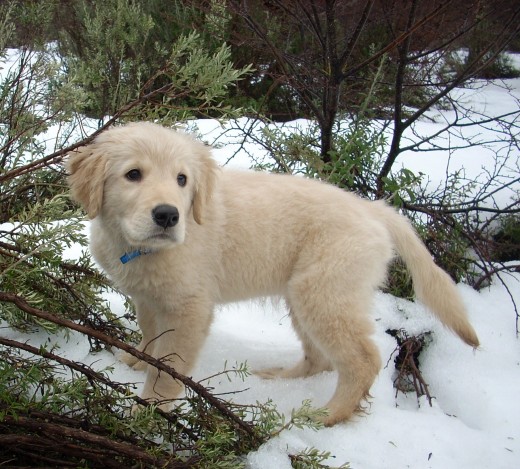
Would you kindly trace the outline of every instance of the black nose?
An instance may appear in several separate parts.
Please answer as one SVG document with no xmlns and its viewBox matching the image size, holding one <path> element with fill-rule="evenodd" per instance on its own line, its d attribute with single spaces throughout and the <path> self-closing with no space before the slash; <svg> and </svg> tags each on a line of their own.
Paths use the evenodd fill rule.
<svg viewBox="0 0 520 469">
<path fill-rule="evenodd" d="M 178 223 L 179 217 L 179 213 L 177 208 L 170 205 L 164 204 L 156 207 L 152 210 L 152 217 L 155 223 L 160 226 L 166 229 L 167 228 L 174 226 Z"/>
</svg>

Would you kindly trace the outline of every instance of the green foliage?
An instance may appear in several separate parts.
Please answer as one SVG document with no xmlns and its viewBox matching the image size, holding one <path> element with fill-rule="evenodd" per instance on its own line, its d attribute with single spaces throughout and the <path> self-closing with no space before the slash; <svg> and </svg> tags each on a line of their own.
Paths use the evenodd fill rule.
<svg viewBox="0 0 520 469">
<path fill-rule="evenodd" d="M 3 125 L 3 130 L 0 136 L 0 154 L 3 171 L 20 166 L 28 162 L 23 158 L 28 154 L 40 154 L 46 151 L 45 142 L 36 138 L 40 134 L 59 122 L 67 123 L 66 117 L 73 113 L 74 106 L 80 100 L 79 96 L 74 94 L 74 89 L 60 70 L 58 62 L 52 52 L 38 52 L 27 49 L 21 49 L 18 54 L 13 64 L 3 72 L 4 77 L 0 84 L 0 115 Z M 56 145 L 66 143 L 59 138 L 64 134 L 59 134 Z"/>
<path fill-rule="evenodd" d="M 53 311 L 60 315 L 71 318 L 80 319 L 86 322 L 92 321 L 91 314 L 100 314 L 112 320 L 112 316 L 98 296 L 98 292 L 108 288 L 106 281 L 95 270 L 89 256 L 85 252 L 80 258 L 73 261 L 65 259 L 64 251 L 74 244 L 86 245 L 86 238 L 83 225 L 79 222 L 81 214 L 69 208 L 68 199 L 62 196 L 57 196 L 36 203 L 18 214 L 16 219 L 0 230 L 3 240 L 0 246 L 0 275 L 3 291 L 12 292 L 24 298 L 33 306 Z M 17 327 L 26 327 L 35 321 L 32 317 L 19 312 L 12 304 L 4 304 L 0 309 L 0 318 Z M 55 325 L 36 320 L 37 324 L 51 331 L 55 330 Z"/>
<path fill-rule="evenodd" d="M 188 391 L 188 398 L 178 401 L 173 413 L 164 413 L 151 404 L 141 408 L 138 412 L 132 411 L 135 386 L 131 383 L 124 384 L 111 382 L 111 369 L 96 371 L 82 364 L 60 359 L 58 349 L 42 347 L 36 349 L 24 344 L 17 344 L 36 355 L 28 357 L 17 351 L 15 342 L 0 338 L 0 342 L 8 347 L 0 347 L 0 434 L 8 434 L 17 445 L 0 448 L 0 460 L 10 459 L 29 465 L 38 460 L 39 450 L 45 444 L 44 457 L 67 464 L 84 465 L 88 467 L 112 467 L 116 464 L 135 467 L 169 467 L 234 468 L 245 467 L 244 455 L 255 448 L 264 440 L 290 428 L 321 428 L 315 420 L 325 415 L 322 409 L 312 409 L 309 402 L 304 402 L 302 408 L 294 411 L 287 423 L 271 404 L 251 406 L 227 405 L 231 411 L 254 429 L 255 439 L 246 438 L 233 422 L 207 400 Z M 290 457 L 295 467 L 316 468 L 329 467 L 321 464 L 331 457 L 330 453 L 309 449 Z M 66 434 L 66 445 L 49 445 L 49 435 Z M 30 451 L 24 452 L 26 434 L 31 434 Z M 237 369 L 244 371 L 244 365 L 238 365 Z"/>
<path fill-rule="evenodd" d="M 370 110 L 378 106 L 377 87 L 387 63 L 384 55 L 370 80 L 370 86 L 364 93 L 364 98 L 354 116 L 338 115 L 334 122 L 332 134 L 331 150 L 326 155 L 322 154 L 323 127 L 314 121 L 304 128 L 266 126 L 262 128 L 260 142 L 269 152 L 269 160 L 265 163 L 261 161 L 256 162 L 256 168 L 292 173 L 300 172 L 310 177 L 324 180 L 341 188 L 355 191 L 369 198 L 375 198 L 378 184 L 378 177 L 388 155 L 387 131 L 378 122 L 369 118 Z M 407 168 L 400 168 L 383 178 L 385 193 L 396 207 L 402 207 L 404 197 L 409 201 L 415 201 L 415 192 L 423 176 L 421 172 L 417 175 Z"/>
<path fill-rule="evenodd" d="M 82 110 L 90 116 L 99 118 L 108 114 L 112 114 L 124 104 L 134 98 L 147 78 L 144 58 L 149 48 L 155 47 L 149 41 L 149 34 L 154 25 L 151 16 L 144 14 L 137 2 L 126 0 L 111 0 L 97 4 L 95 9 L 90 8 L 85 1 L 79 7 L 78 16 L 81 29 L 80 41 L 72 42 L 69 36 L 65 36 L 61 42 L 60 50 L 67 72 L 84 91 L 87 97 L 85 106 Z"/>
<path fill-rule="evenodd" d="M 268 151 L 264 158 L 252 155 L 255 169 L 275 172 L 288 173 L 301 173 L 308 174 L 308 167 L 317 157 L 317 148 L 316 127 L 312 122 L 308 128 L 286 128 L 282 126 L 268 125 L 263 125 L 260 130 L 259 143 Z"/>
<path fill-rule="evenodd" d="M 167 419 L 151 405 L 136 413 L 131 413 L 132 394 L 130 385 L 124 386 L 109 382 L 110 370 L 95 373 L 86 368 L 87 374 L 78 373 L 44 359 L 25 358 L 11 349 L 9 354 L 5 349 L 0 351 L 2 358 L 0 362 L 0 434 L 10 430 L 10 434 L 22 437 L 30 428 L 32 422 L 45 430 L 45 423 L 55 424 L 48 430 L 60 431 L 58 424 L 67 432 L 68 440 L 77 446 L 76 450 L 65 445 L 52 445 L 46 449 L 46 456 L 70 464 L 84 465 L 88 467 L 108 467 L 102 465 L 116 462 L 124 466 L 141 467 L 161 467 L 192 460 L 198 463 L 197 467 L 219 467 L 211 464 L 212 456 L 199 447 L 195 452 L 184 426 L 175 424 L 175 420 L 181 419 L 186 408 L 178 408 L 176 417 Z M 33 447 L 37 448 L 46 437 L 45 433 L 36 429 L 33 436 Z M 1 461 L 17 454 L 6 447 L 0 450 Z M 34 461 L 30 453 L 23 457 L 23 451 L 19 461 Z M 74 431 L 79 424 L 83 432 Z M 173 442 L 176 451 L 171 451 Z"/>
<path fill-rule="evenodd" d="M 430 218 L 428 222 L 421 232 L 424 242 L 434 257 L 437 264 L 447 272 L 457 283 L 462 280 L 466 280 L 471 271 L 470 267 L 472 262 L 468 255 L 469 244 L 465 236 L 465 232 L 462 225 L 452 218 L 448 217 L 434 217 Z"/>
<path fill-rule="evenodd" d="M 347 463 L 338 466 L 330 466 L 326 463 L 332 456 L 330 452 L 324 451 L 320 451 L 315 448 L 309 448 L 296 455 L 291 455 L 291 461 L 293 469 L 324 469 L 328 468 L 347 469 L 351 466 Z"/>
<path fill-rule="evenodd" d="M 279 435 L 282 431 L 294 428 L 302 429 L 309 428 L 313 430 L 317 430 L 323 428 L 322 419 L 327 416 L 328 411 L 324 408 L 313 408 L 310 400 L 304 400 L 300 408 L 292 410 L 289 420 L 286 421 L 286 417 L 278 411 L 271 401 L 261 405 L 262 413 L 257 417 L 258 423 L 258 428 L 264 432 L 272 436 Z"/>
<path fill-rule="evenodd" d="M 311 400 L 303 400 L 301 407 L 293 410 L 288 421 L 284 415 L 280 413 L 271 401 L 264 403 L 257 403 L 257 410 L 258 414 L 253 417 L 256 423 L 256 427 L 261 434 L 266 434 L 272 437 L 279 435 L 281 432 L 295 428 L 300 429 L 310 429 L 316 431 L 323 428 L 322 419 L 327 416 L 327 409 L 312 407 Z M 351 467 L 346 463 L 339 466 L 329 466 L 326 462 L 335 457 L 330 452 L 324 451 L 320 451 L 315 448 L 307 448 L 296 454 L 290 454 L 289 457 L 291 461 L 292 467 L 303 469 L 317 469 L 338 467 L 338 469 Z"/>
<path fill-rule="evenodd" d="M 363 118 L 337 120 L 333 135 L 333 150 L 329 152 L 328 161 L 324 161 L 320 154 L 319 129 L 317 124 L 311 122 L 305 127 L 277 126 L 262 126 L 259 142 L 268 152 L 268 158 L 255 160 L 255 169 L 292 173 L 302 173 L 309 177 L 322 179 L 341 188 L 355 191 L 369 198 L 374 198 L 377 178 L 387 153 L 387 141 L 385 132 L 372 122 Z M 398 207 L 402 206 L 403 200 L 415 201 L 415 193 L 423 176 L 423 173 L 416 174 L 404 167 L 384 178 L 385 190 L 393 204 Z"/>
<path fill-rule="evenodd" d="M 382 163 L 386 145 L 386 138 L 383 132 L 376 128 L 370 121 L 360 118 L 347 122 L 345 130 L 341 127 L 346 124 L 338 122 L 334 138 L 333 150 L 329 154 L 330 162 L 325 162 L 316 168 L 317 175 L 322 179 L 326 180 L 339 187 L 357 191 L 368 196 L 375 187 L 375 178 Z"/>
<path fill-rule="evenodd" d="M 1 4 L 0 7 L 0 53 L 4 53 L 5 48 L 9 42 L 15 30 L 13 22 L 13 14 L 14 4 Z"/>
<path fill-rule="evenodd" d="M 384 186 L 387 193 L 391 194 L 389 198 L 393 205 L 397 207 L 402 207 L 405 201 L 409 203 L 414 203 L 417 198 L 417 190 L 424 175 L 423 173 L 416 174 L 410 170 L 404 167 L 388 176 L 383 178 Z"/>
<path fill-rule="evenodd" d="M 484 68 L 479 74 L 479 78 L 490 79 L 509 79 L 516 78 L 520 77 L 520 70 L 515 67 L 511 59 L 507 54 L 501 53 L 496 59 L 491 61 L 490 65 Z"/>
<path fill-rule="evenodd" d="M 493 235 L 492 238 L 493 239 L 492 248 L 490 255 L 491 260 L 500 262 L 504 262 L 516 260 L 520 260 L 520 217 L 517 215 L 510 215 L 499 218 L 499 227 Z"/>
<path fill-rule="evenodd" d="M 466 41 L 467 53 L 460 57 L 457 65 L 460 67 L 467 65 L 474 67 L 475 71 L 474 76 L 478 78 L 487 79 L 500 79 L 517 78 L 520 74 L 520 70 L 516 69 L 509 58 L 504 52 L 504 46 L 501 47 L 498 38 L 502 29 L 509 18 L 498 19 L 489 14 L 493 7 L 492 3 L 483 2 L 476 10 L 477 21 Z M 514 48 L 515 40 L 518 44 L 518 29 L 515 34 L 510 34 L 510 40 Z"/>
<path fill-rule="evenodd" d="M 74 243 L 86 245 L 81 222 L 82 215 L 73 208 L 66 196 L 63 172 L 53 164 L 38 171 L 24 171 L 28 164 L 44 156 L 49 149 L 49 144 L 43 136 L 52 129 L 56 136 L 50 148 L 68 143 L 72 126 L 76 123 L 73 107 L 81 98 L 64 76 L 52 51 L 33 51 L 26 49 L 10 57 L 15 59 L 10 67 L 5 69 L 0 86 L 0 120 L 3 124 L 0 136 L 0 151 L 2 186 L 0 201 L 0 278 L 3 290 L 23 297 L 32 305 L 86 322 L 93 322 L 100 315 L 113 319 L 96 295 L 107 287 L 107 283 L 95 270 L 86 253 L 76 262 L 64 260 L 64 251 Z M 36 323 L 53 331 L 54 325 L 35 320 L 10 303 L 0 303 L 0 318 L 17 327 L 25 328 Z"/>
<path fill-rule="evenodd" d="M 230 49 L 222 42 L 208 47 L 208 39 L 195 31 L 179 26 L 180 19 L 176 17 L 173 29 L 169 28 L 152 8 L 153 2 L 136 2 L 132 0 L 109 0 L 93 7 L 89 2 L 82 2 L 76 15 L 80 34 L 75 31 L 62 30 L 59 48 L 68 74 L 86 95 L 86 101 L 82 111 L 91 117 L 98 118 L 113 114 L 128 102 L 158 89 L 164 89 L 163 97 L 152 101 L 157 108 L 162 108 L 156 117 L 161 119 L 182 120 L 192 116 L 210 113 L 220 115 L 231 112 L 231 108 L 223 106 L 221 101 L 228 97 L 230 89 L 234 84 L 252 70 L 247 66 L 235 70 L 230 59 Z M 219 2 L 214 2 L 215 14 L 207 16 L 215 29 L 224 21 L 218 14 Z M 190 17 L 196 14 L 186 7 L 182 16 Z"/>
<path fill-rule="evenodd" d="M 57 13 L 62 3 L 57 0 L 17 0 L 3 3 L 9 3 L 10 14 L 13 27 L 13 33 L 9 39 L 8 43 L 10 47 L 27 47 L 40 49 L 44 48 L 46 43 L 56 39 L 56 34 L 55 21 Z"/>
<path fill-rule="evenodd" d="M 224 100 L 231 86 L 250 72 L 251 68 L 247 67 L 239 70 L 235 70 L 230 60 L 230 49 L 224 44 L 211 54 L 206 50 L 197 33 L 192 33 L 187 36 L 180 37 L 173 46 L 166 66 L 159 76 L 167 79 L 179 91 L 176 99 L 186 96 L 190 98 L 194 110 L 201 110 L 211 104 L 217 103 L 221 109 L 230 114 L 231 108 L 222 106 L 220 100 Z M 164 102 L 165 107 L 174 107 L 176 102 Z"/>
<path fill-rule="evenodd" d="M 396 259 L 390 264 L 387 279 L 384 286 L 384 291 L 397 297 L 412 300 L 415 298 L 415 293 L 413 287 L 411 276 L 405 264 L 400 259 Z"/>
</svg>

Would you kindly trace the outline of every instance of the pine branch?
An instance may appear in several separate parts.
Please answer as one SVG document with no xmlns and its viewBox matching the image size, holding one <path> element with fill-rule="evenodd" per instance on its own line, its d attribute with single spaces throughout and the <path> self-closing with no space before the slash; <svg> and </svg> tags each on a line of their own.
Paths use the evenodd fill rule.
<svg viewBox="0 0 520 469">
<path fill-rule="evenodd" d="M 253 443 L 260 444 L 261 440 L 254 430 L 252 426 L 233 413 L 225 403 L 214 396 L 202 385 L 179 373 L 162 361 L 140 351 L 121 341 L 89 327 L 77 324 L 73 322 L 50 313 L 31 306 L 26 300 L 15 294 L 0 291 L 0 301 L 6 301 L 14 304 L 23 311 L 29 314 L 53 323 L 79 332 L 113 347 L 120 349 L 126 352 L 166 373 L 183 384 L 194 392 L 198 396 L 204 400 L 228 420 L 239 430 Z"/>
<path fill-rule="evenodd" d="M 65 148 L 59 150 L 39 159 L 30 162 L 25 165 L 15 168 L 0 175 L 0 183 L 1 183 L 31 172 L 42 169 L 51 165 L 59 163 L 63 158 L 67 154 L 82 146 L 85 146 L 101 133 L 109 128 L 125 115 L 138 106 L 149 100 L 154 98 L 159 95 L 165 94 L 171 89 L 171 85 L 170 84 L 141 95 L 137 98 L 119 109 L 107 122 L 90 135 L 83 139 Z"/>
<path fill-rule="evenodd" d="M 88 378 L 92 382 L 100 383 L 107 386 L 123 395 L 127 395 L 129 390 L 122 384 L 113 382 L 101 373 L 97 372 L 87 365 L 69 360 L 47 351 L 41 347 L 37 348 L 28 344 L 0 337 L 0 344 L 12 348 L 20 349 L 41 357 L 52 360 L 71 369 L 80 373 Z M 172 424 L 194 442 L 198 441 L 198 437 L 183 424 L 179 422 L 177 418 L 172 414 L 164 411 L 157 407 L 155 410 L 158 414 Z M 131 397 L 137 404 L 147 407 L 151 403 L 133 394 Z"/>
</svg>

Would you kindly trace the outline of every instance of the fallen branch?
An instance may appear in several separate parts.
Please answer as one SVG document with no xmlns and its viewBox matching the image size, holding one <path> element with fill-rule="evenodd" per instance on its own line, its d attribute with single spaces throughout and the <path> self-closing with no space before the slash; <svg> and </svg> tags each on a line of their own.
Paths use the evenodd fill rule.
<svg viewBox="0 0 520 469">
<path fill-rule="evenodd" d="M 222 401 L 211 394 L 205 387 L 191 379 L 177 372 L 162 361 L 136 349 L 133 347 L 121 341 L 89 327 L 77 324 L 69 320 L 58 317 L 48 312 L 33 307 L 24 299 L 14 294 L 0 291 L 0 301 L 6 301 L 15 304 L 18 308 L 26 313 L 67 328 L 77 331 L 90 337 L 101 341 L 108 345 L 122 350 L 168 374 L 173 378 L 181 382 L 198 396 L 204 400 L 226 418 L 254 444 L 260 444 L 261 440 L 254 430 L 253 426 L 244 421 L 230 410 L 224 401 Z"/>
<path fill-rule="evenodd" d="M 5 346 L 22 350 L 44 358 L 49 359 L 80 373 L 88 378 L 92 382 L 97 382 L 103 384 L 124 395 L 127 395 L 127 388 L 123 385 L 118 383 L 114 383 L 101 373 L 97 372 L 90 367 L 82 363 L 78 363 L 64 358 L 47 351 L 41 347 L 37 348 L 28 344 L 0 337 L 0 344 Z M 195 434 L 187 429 L 183 424 L 179 423 L 177 418 L 172 413 L 166 412 L 158 407 L 154 410 L 169 422 L 175 426 L 187 437 L 195 442 L 199 439 Z M 149 406 L 150 404 L 147 400 L 143 399 L 136 395 L 132 395 L 131 398 L 138 404 L 144 406 Z"/>
<path fill-rule="evenodd" d="M 430 333 L 423 333 L 416 336 L 408 336 L 405 330 L 387 330 L 386 332 L 397 340 L 397 346 L 390 358 L 396 354 L 394 361 L 397 372 L 397 376 L 394 380 L 394 387 L 396 390 L 396 398 L 399 392 L 405 393 L 410 391 L 410 384 L 418 397 L 426 396 L 431 407 L 432 403 L 432 397 L 429 392 L 428 385 L 424 379 L 419 368 L 419 356 L 423 349 L 425 343 L 425 339 Z"/>
<path fill-rule="evenodd" d="M 2 426 L 11 427 L 15 432 L 8 435 L 0 435 L 0 445 L 14 453 L 22 453 L 26 458 L 29 451 L 29 457 L 41 460 L 46 459 L 52 455 L 74 457 L 78 463 L 85 460 L 89 461 L 89 467 L 106 467 L 120 469 L 122 461 L 137 467 L 184 468 L 193 467 L 193 461 L 181 462 L 168 455 L 154 456 L 145 449 L 133 444 L 116 441 L 108 435 L 102 435 L 71 426 L 49 422 L 44 419 L 32 416 L 17 415 L 14 417 L 7 414 L 0 423 L 0 431 Z M 22 430 L 27 434 L 17 434 L 16 430 Z M 66 461 L 59 461 L 61 468 Z"/>
</svg>

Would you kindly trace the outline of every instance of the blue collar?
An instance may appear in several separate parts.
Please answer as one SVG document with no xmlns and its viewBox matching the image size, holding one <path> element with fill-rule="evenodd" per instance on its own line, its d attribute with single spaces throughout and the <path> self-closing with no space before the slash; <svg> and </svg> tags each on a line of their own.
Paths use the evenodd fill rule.
<svg viewBox="0 0 520 469">
<path fill-rule="evenodd" d="M 138 257 L 142 255 L 144 255 L 154 252 L 150 249 L 137 249 L 137 250 L 127 253 L 120 257 L 121 264 L 125 264 Z"/>
</svg>

